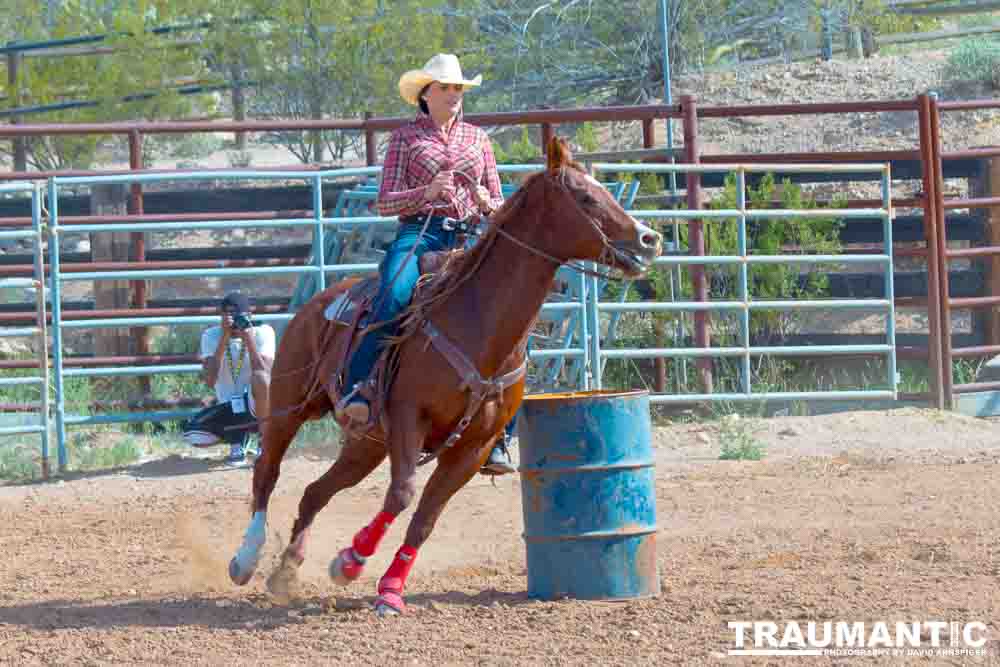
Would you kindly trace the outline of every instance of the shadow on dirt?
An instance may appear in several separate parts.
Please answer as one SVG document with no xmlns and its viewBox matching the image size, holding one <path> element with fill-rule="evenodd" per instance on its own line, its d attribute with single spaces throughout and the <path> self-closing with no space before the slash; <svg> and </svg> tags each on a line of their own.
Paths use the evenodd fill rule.
<svg viewBox="0 0 1000 667">
<path fill-rule="evenodd" d="M 178 477 L 212 473 L 222 473 L 253 469 L 253 459 L 249 459 L 245 465 L 237 466 L 228 465 L 225 461 L 228 446 L 219 449 L 219 456 L 192 456 L 184 454 L 171 454 L 139 463 L 95 470 L 68 471 L 47 480 L 39 479 L 4 481 L 0 487 L 24 487 L 35 486 L 40 487 L 72 481 L 124 475 L 142 479 L 152 479 Z M 316 447 L 297 447 L 286 454 L 285 461 L 301 458 L 327 466 L 332 464 L 336 458 L 336 448 Z"/>
<path fill-rule="evenodd" d="M 0 626 L 18 627 L 45 630 L 86 629 L 105 629 L 121 627 L 200 628 L 267 630 L 306 622 L 308 617 L 348 614 L 373 614 L 374 596 L 343 598 L 312 596 L 298 599 L 287 605 L 276 605 L 266 594 L 255 594 L 243 599 L 197 597 L 87 602 L 59 600 L 0 607 Z M 515 606 L 536 603 L 525 594 L 488 589 L 474 595 L 462 592 L 420 593 L 407 596 L 408 614 L 434 613 L 438 605 L 472 607 Z"/>
<path fill-rule="evenodd" d="M 265 629 L 301 622 L 300 617 L 289 614 L 289 608 L 273 607 L 265 600 L 246 599 L 242 600 L 195 598 L 150 599 L 87 603 L 77 601 L 61 600 L 11 606 L 0 608 L 0 624 L 46 630 L 83 629 L 105 629 L 119 627 L 198 627 L 242 629 Z"/>
</svg>

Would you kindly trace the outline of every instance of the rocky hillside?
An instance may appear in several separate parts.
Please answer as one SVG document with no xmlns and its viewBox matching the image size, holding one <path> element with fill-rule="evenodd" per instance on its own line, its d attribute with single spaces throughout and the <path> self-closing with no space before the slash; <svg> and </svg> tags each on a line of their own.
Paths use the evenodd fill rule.
<svg viewBox="0 0 1000 667">
<path fill-rule="evenodd" d="M 763 105 L 768 104 L 910 99 L 923 92 L 936 92 L 942 100 L 987 98 L 1000 95 L 986 84 L 944 80 L 942 74 L 948 51 L 925 51 L 898 55 L 878 56 L 861 61 L 815 61 L 766 66 L 680 77 L 674 82 L 674 99 L 684 94 L 693 94 L 701 105 Z M 890 112 L 826 115 L 703 120 L 700 127 L 705 153 L 777 152 L 906 149 L 916 146 L 918 135 L 915 112 Z M 942 129 L 945 149 L 1000 145 L 1000 117 L 993 111 L 951 112 L 943 115 Z M 664 140 L 661 124 L 657 136 L 658 143 Z"/>
</svg>

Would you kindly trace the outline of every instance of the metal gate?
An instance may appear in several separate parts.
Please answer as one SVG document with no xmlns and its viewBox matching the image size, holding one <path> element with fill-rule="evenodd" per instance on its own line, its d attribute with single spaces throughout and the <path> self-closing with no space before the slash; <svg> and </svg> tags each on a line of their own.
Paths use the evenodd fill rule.
<svg viewBox="0 0 1000 667">
<path fill-rule="evenodd" d="M 603 387 L 603 359 L 668 357 L 679 358 L 731 357 L 741 360 L 741 391 L 733 393 L 655 394 L 650 397 L 653 403 L 704 401 L 730 401 L 822 399 L 895 399 L 897 386 L 892 246 L 891 176 L 889 164 L 791 165 L 748 164 L 744 165 L 628 165 L 603 163 L 592 165 L 596 171 L 612 172 L 689 174 L 722 173 L 736 175 L 737 207 L 733 209 L 697 210 L 684 209 L 631 211 L 634 216 L 650 220 L 705 220 L 709 225 L 714 220 L 733 219 L 737 221 L 738 251 L 733 255 L 665 255 L 655 260 L 658 266 L 726 265 L 738 267 L 738 300 L 612 303 L 600 301 L 595 277 L 591 279 L 587 308 L 590 334 L 588 338 L 587 359 L 594 389 Z M 632 311 L 655 312 L 692 312 L 700 311 L 734 312 L 739 315 L 740 345 L 724 347 L 686 347 L 651 349 L 602 349 L 599 314 Z M 788 171 L 822 173 L 880 173 L 882 207 L 877 209 L 847 208 L 795 210 L 774 209 L 752 210 L 746 206 L 747 173 L 779 173 Z M 828 217 L 832 216 L 845 219 L 878 217 L 882 219 L 883 241 L 881 254 L 792 255 L 754 255 L 747 244 L 747 224 L 753 220 Z M 839 391 L 753 392 L 751 380 L 751 357 L 763 355 L 848 355 L 873 353 L 885 356 L 887 389 Z M 750 338 L 750 312 L 763 310 L 858 309 L 882 309 L 886 314 L 886 340 L 883 344 L 865 345 L 752 346 Z M 747 269 L 754 264 L 880 264 L 883 273 L 884 299 L 757 300 L 752 297 Z"/>
</svg>

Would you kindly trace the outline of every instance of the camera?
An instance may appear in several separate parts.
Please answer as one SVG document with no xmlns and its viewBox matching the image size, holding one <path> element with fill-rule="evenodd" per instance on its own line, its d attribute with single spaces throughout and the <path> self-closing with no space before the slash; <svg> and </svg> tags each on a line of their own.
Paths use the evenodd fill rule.
<svg viewBox="0 0 1000 667">
<path fill-rule="evenodd" d="M 233 316 L 233 328 L 239 330 L 245 330 L 255 326 L 248 313 L 238 313 Z"/>
</svg>

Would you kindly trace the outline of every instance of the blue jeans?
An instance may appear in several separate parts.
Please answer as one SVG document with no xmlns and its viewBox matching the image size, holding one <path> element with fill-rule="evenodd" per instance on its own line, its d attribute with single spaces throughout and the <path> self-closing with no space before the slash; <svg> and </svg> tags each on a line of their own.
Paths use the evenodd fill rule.
<svg viewBox="0 0 1000 667">
<path fill-rule="evenodd" d="M 519 414 L 520 410 L 517 411 L 505 428 L 505 435 L 507 439 L 515 438 L 515 433 L 517 418 Z"/>
<path fill-rule="evenodd" d="M 520 412 L 520 408 L 511 419 L 505 428 L 505 439 L 509 440 L 516 436 L 516 423 Z M 530 335 L 526 347 L 526 353 L 530 353 L 531 347 L 531 339 Z"/>
<path fill-rule="evenodd" d="M 380 265 L 380 290 L 375 302 L 377 308 L 370 318 L 370 323 L 385 322 L 393 319 L 409 305 L 414 288 L 420 276 L 419 259 L 425 252 L 452 249 L 456 242 L 456 232 L 442 229 L 442 217 L 434 217 L 421 238 L 420 234 L 425 217 L 420 216 L 420 222 L 403 222 L 394 241 L 390 245 Z M 349 364 L 345 387 L 346 391 L 369 376 L 386 337 L 397 334 L 398 322 L 391 322 L 369 332 L 359 346 Z"/>
</svg>

